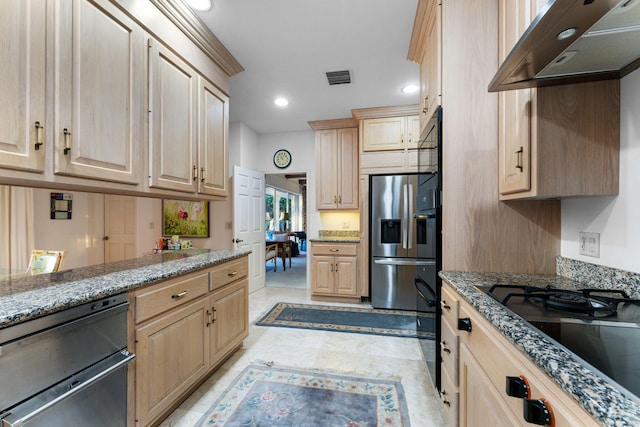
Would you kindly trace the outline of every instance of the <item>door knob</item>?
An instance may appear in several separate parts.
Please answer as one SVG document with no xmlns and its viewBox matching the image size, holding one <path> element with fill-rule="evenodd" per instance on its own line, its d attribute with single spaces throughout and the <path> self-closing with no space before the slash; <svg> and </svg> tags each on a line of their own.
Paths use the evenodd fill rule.
<svg viewBox="0 0 640 427">
<path fill-rule="evenodd" d="M 235 243 L 240 243 L 244 241 L 245 240 L 239 239 L 233 239 L 232 242 Z"/>
</svg>

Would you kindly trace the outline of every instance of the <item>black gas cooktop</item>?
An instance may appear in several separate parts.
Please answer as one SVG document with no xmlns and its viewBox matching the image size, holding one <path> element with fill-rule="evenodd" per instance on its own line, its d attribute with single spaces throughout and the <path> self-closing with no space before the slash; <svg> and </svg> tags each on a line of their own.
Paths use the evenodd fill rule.
<svg viewBox="0 0 640 427">
<path fill-rule="evenodd" d="M 496 285 L 477 288 L 482 291 L 527 321 L 533 326 L 564 346 L 576 355 L 640 399 L 640 300 L 631 299 L 624 291 L 596 289 L 565 290 L 550 286 L 542 287 L 496 284 Z"/>
</svg>

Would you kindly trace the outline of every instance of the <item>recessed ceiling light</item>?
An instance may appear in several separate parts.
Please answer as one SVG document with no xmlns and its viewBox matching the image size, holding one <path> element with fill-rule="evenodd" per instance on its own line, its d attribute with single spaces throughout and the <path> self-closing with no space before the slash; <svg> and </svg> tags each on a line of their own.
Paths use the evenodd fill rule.
<svg viewBox="0 0 640 427">
<path fill-rule="evenodd" d="M 402 93 L 407 94 L 412 94 L 418 92 L 420 88 L 419 86 L 414 84 L 411 84 L 406 86 L 401 89 Z"/>
<path fill-rule="evenodd" d="M 576 32 L 576 27 L 572 27 L 561 31 L 558 35 L 557 33 L 556 39 L 560 41 L 569 38 L 575 34 Z"/>
<path fill-rule="evenodd" d="M 211 9 L 212 7 L 212 0 L 187 0 L 187 4 L 194 9 L 200 11 L 207 11 Z"/>
<path fill-rule="evenodd" d="M 282 97 L 274 100 L 274 104 L 278 106 L 283 107 L 287 106 L 289 103 L 289 102 L 286 98 L 282 98 Z"/>
</svg>

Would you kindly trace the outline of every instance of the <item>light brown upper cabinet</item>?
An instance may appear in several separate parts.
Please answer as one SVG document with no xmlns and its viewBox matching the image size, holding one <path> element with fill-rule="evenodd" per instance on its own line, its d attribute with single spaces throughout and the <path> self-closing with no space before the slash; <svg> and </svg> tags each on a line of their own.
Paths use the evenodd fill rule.
<svg viewBox="0 0 640 427">
<path fill-rule="evenodd" d="M 359 210 L 359 194 L 358 190 L 359 184 L 358 155 L 358 128 L 341 128 L 339 129 L 328 129 L 316 131 L 316 168 L 318 172 L 316 192 L 318 210 Z"/>
<path fill-rule="evenodd" d="M 47 125 L 45 89 L 46 25 L 46 0 L 25 1 L 21 0 L 3 0 L 0 15 L 0 91 L 2 98 L 0 105 L 0 167 L 40 172 L 44 170 L 45 151 L 44 146 L 44 126 Z"/>
<path fill-rule="evenodd" d="M 499 92 L 499 191 L 501 200 L 516 199 L 537 199 L 597 195 L 618 194 L 619 160 L 619 80 L 608 81 Z M 545 2 L 541 0 L 499 0 L 499 60 L 503 61 Z"/>
<path fill-rule="evenodd" d="M 418 137 L 424 130 L 426 125 L 438 106 L 442 104 L 442 7 L 441 0 L 422 0 L 418 3 L 408 55 L 408 59 L 418 63 L 420 67 L 420 125 Z"/>
<path fill-rule="evenodd" d="M 420 135 L 420 116 L 404 116 L 402 117 L 391 117 L 367 119 L 363 120 L 363 134 L 362 138 L 363 144 L 363 152 L 373 151 L 402 150 L 405 148 L 417 148 Z"/>
<path fill-rule="evenodd" d="M 144 121 L 142 116 L 144 79 L 144 32 L 138 25 L 111 2 L 104 0 L 91 1 L 56 1 L 54 18 L 55 44 L 55 75 L 54 172 L 60 174 L 133 184 L 139 184 L 142 168 L 141 145 Z"/>
<path fill-rule="evenodd" d="M 150 39 L 148 43 L 150 63 L 149 72 L 150 138 L 150 187 L 189 193 L 196 193 L 220 196 L 226 196 L 228 117 L 228 98 L 220 91 L 201 76 L 188 64 L 158 41 Z"/>
</svg>

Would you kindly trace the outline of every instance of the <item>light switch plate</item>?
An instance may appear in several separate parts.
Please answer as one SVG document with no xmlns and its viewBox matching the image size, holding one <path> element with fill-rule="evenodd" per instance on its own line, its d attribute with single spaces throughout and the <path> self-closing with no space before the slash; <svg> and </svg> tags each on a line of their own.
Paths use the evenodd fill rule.
<svg viewBox="0 0 640 427">
<path fill-rule="evenodd" d="M 582 255 L 594 257 L 599 258 L 600 248 L 600 237 L 599 233 L 585 232 L 579 232 L 579 254 Z"/>
</svg>

